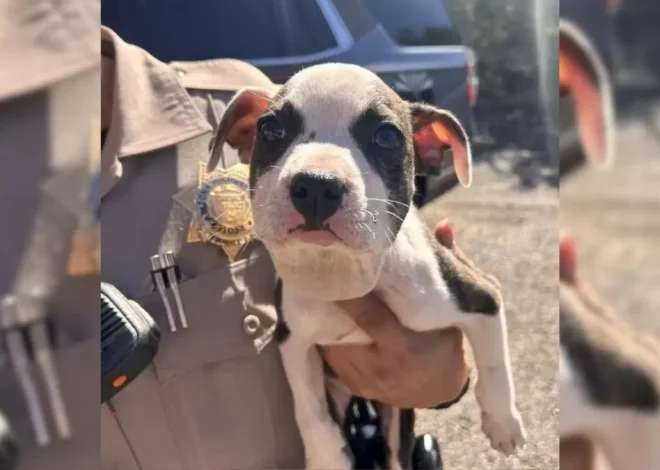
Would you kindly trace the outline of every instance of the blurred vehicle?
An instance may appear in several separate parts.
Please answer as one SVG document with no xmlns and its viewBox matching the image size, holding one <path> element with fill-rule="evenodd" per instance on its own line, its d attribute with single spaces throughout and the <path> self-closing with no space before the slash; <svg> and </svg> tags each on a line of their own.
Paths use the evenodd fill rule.
<svg viewBox="0 0 660 470">
<path fill-rule="evenodd" d="M 596 160 L 610 158 L 607 154 L 613 152 L 614 118 L 614 88 L 612 84 L 615 64 L 614 49 L 615 39 L 614 18 L 619 4 L 618 0 L 560 0 L 560 29 L 559 33 L 560 47 L 559 58 L 560 78 L 559 143 L 561 172 L 569 170 L 584 161 L 587 155 Z M 579 103 L 584 103 L 581 118 L 578 107 Z M 588 126 L 592 126 L 592 131 L 586 130 Z M 568 83 L 578 83 L 574 86 Z"/>
<path fill-rule="evenodd" d="M 462 45 L 461 39 L 453 25 L 442 2 L 437 0 L 272 0 L 211 1 L 201 0 L 103 0 L 101 17 L 103 24 L 113 29 L 126 41 L 144 48 L 161 61 L 170 62 L 176 68 L 178 62 L 213 60 L 219 58 L 242 59 L 260 68 L 275 82 L 282 83 L 301 68 L 324 62 L 346 62 L 358 64 L 375 72 L 405 99 L 432 103 L 454 112 L 470 133 L 472 118 L 472 108 L 476 100 L 478 83 L 474 70 L 475 54 Z M 438 177 L 418 178 L 417 204 L 427 202 L 457 182 L 451 163 L 451 158 L 447 158 L 447 165 Z"/>
</svg>

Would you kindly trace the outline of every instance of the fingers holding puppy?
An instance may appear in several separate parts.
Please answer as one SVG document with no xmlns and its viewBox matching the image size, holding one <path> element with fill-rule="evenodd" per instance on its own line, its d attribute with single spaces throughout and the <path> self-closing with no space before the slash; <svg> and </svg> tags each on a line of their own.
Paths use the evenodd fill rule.
<svg viewBox="0 0 660 470">
<path fill-rule="evenodd" d="M 321 353 L 332 369 L 353 394 L 401 408 L 433 408 L 442 403 L 454 401 L 463 393 L 469 374 L 463 346 L 463 336 L 461 331 L 454 328 L 440 331 L 416 332 L 407 329 L 400 324 L 392 312 L 384 305 L 381 310 L 373 307 L 379 302 L 366 301 L 364 305 L 371 306 L 368 314 L 359 307 L 350 304 L 345 311 L 353 316 L 366 333 L 374 338 L 374 343 L 369 345 L 356 345 L 350 344 L 326 346 L 321 347 Z M 374 320 L 375 317 L 385 317 L 387 320 Z"/>
</svg>

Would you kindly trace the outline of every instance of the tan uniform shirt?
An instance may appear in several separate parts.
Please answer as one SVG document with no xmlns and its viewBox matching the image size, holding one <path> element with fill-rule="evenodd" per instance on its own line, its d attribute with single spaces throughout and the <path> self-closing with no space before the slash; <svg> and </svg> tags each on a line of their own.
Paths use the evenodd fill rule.
<svg viewBox="0 0 660 470">
<path fill-rule="evenodd" d="M 193 63 L 163 64 L 139 48 L 123 42 L 112 30 L 102 30 L 102 54 L 115 60 L 114 112 L 102 154 L 103 175 L 102 226 L 102 278 L 145 307 L 157 320 L 162 332 L 160 348 L 151 367 L 117 395 L 109 406 L 102 406 L 102 461 L 104 470 L 187 470 L 303 468 L 304 463 L 302 447 L 294 420 L 291 397 L 276 344 L 267 335 L 277 318 L 274 307 L 275 270 L 265 249 L 254 241 L 232 262 L 217 245 L 187 242 L 192 212 L 175 198 L 181 191 L 198 185 L 199 162 L 207 162 L 212 134 L 232 93 L 244 86 L 274 86 L 259 70 L 240 61 L 224 60 Z M 189 327 L 171 333 L 160 296 L 151 290 L 149 256 L 169 250 L 174 252 L 182 274 L 180 289 Z M 237 154 L 227 147 L 223 164 L 227 169 L 239 162 Z M 255 343 L 267 344 L 259 353 Z"/>
<path fill-rule="evenodd" d="M 47 385 L 48 357 L 43 350 L 20 374 L 14 367 L 8 344 L 19 323 L 8 309 L 0 309 L 0 408 L 15 430 L 21 449 L 20 470 L 49 469 L 55 470 L 90 469 L 98 467 L 99 443 L 99 367 L 98 274 L 71 276 L 67 272 L 70 251 L 79 222 L 79 212 L 87 209 L 70 199 L 90 184 L 89 166 L 92 156 L 92 138 L 99 133 L 93 126 L 99 115 L 98 85 L 99 81 L 99 4 L 85 0 L 47 1 L 43 0 L 0 0 L 0 161 L 0 299 L 15 298 L 22 311 L 27 301 L 35 301 L 37 319 L 30 329 L 33 333 L 46 315 L 53 320 L 57 339 L 52 356 L 65 408 L 58 428 Z M 30 407 L 20 384 L 26 377 L 35 387 L 44 422 L 43 445 L 37 445 L 37 435 L 30 419 Z"/>
</svg>

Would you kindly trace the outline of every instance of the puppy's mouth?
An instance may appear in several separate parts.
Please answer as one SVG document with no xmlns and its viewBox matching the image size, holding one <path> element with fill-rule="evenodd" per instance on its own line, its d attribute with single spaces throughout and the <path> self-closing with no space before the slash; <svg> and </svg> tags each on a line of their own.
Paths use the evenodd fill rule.
<svg viewBox="0 0 660 470">
<path fill-rule="evenodd" d="M 343 239 L 336 234 L 330 227 L 328 223 L 315 225 L 303 224 L 289 230 L 288 235 L 290 237 L 303 242 L 320 246 L 329 246 L 336 243 L 345 243 Z"/>
</svg>

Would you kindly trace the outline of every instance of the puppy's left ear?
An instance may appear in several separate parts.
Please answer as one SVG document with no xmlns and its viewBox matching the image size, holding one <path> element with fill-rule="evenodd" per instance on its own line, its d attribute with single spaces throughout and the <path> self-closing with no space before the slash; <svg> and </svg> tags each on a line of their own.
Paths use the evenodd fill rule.
<svg viewBox="0 0 660 470">
<path fill-rule="evenodd" d="M 260 88 L 243 88 L 230 101 L 221 119 L 212 144 L 211 156 L 207 165 L 207 171 L 212 171 L 217 166 L 222 154 L 222 148 L 225 142 L 237 149 L 242 161 L 249 162 L 253 149 L 256 132 L 256 123 L 260 115 L 267 109 L 276 90 L 272 90 Z"/>
<path fill-rule="evenodd" d="M 414 137 L 418 173 L 437 174 L 441 168 L 444 151 L 451 147 L 454 163 L 454 169 L 461 185 L 468 188 L 471 184 L 472 176 L 472 160 L 469 140 L 465 130 L 457 118 L 451 113 L 423 103 L 409 103 L 410 108 Z"/>
</svg>

